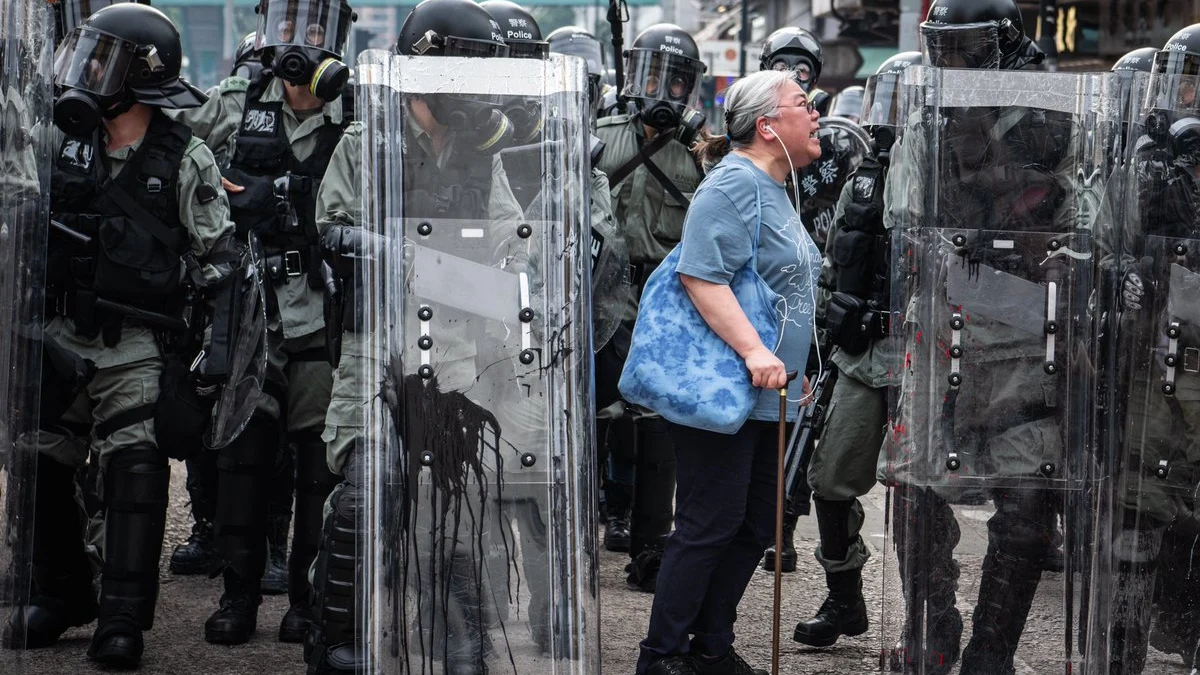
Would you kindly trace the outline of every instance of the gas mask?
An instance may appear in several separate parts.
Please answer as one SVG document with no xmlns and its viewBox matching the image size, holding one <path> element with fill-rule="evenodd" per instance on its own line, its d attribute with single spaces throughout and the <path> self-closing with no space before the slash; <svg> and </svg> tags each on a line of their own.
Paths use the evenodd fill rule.
<svg viewBox="0 0 1200 675">
<path fill-rule="evenodd" d="M 104 97 L 83 91 L 69 88 L 62 90 L 55 98 L 53 106 L 53 120 L 55 125 L 68 135 L 87 137 L 92 135 L 100 125 L 103 119 L 112 119 L 129 110 L 134 102 L 131 98 L 127 98 L 122 94 Z"/>
<path fill-rule="evenodd" d="M 531 142 L 540 135 L 544 127 L 544 122 L 541 102 L 535 98 L 517 97 L 505 104 L 501 113 L 510 120 L 513 126 L 514 140 L 518 146 Z"/>
<path fill-rule="evenodd" d="M 341 94 L 349 78 L 350 70 L 346 64 L 330 56 L 320 49 L 292 45 L 285 48 L 277 48 L 273 60 L 273 71 L 275 75 L 295 86 L 306 86 L 312 94 L 327 102 L 337 99 Z"/>
<path fill-rule="evenodd" d="M 435 119 L 447 127 L 472 150 L 482 154 L 491 155 L 513 145 L 516 131 L 513 123 L 494 103 L 477 100 L 469 100 L 447 95 L 433 95 L 425 99 Z"/>
<path fill-rule="evenodd" d="M 817 69 L 812 59 L 806 55 L 786 52 L 782 52 L 771 58 L 769 65 L 772 70 L 790 72 L 794 81 L 798 83 L 805 92 L 809 93 L 815 85 Z"/>
</svg>

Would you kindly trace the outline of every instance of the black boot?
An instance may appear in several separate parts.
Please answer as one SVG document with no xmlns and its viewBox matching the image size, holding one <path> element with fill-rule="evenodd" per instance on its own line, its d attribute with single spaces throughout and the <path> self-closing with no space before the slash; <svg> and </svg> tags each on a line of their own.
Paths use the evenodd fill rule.
<svg viewBox="0 0 1200 675">
<path fill-rule="evenodd" d="M 88 657 L 106 667 L 118 669 L 134 669 L 139 666 L 144 646 L 142 632 L 152 628 L 158 592 L 158 575 L 168 498 L 170 472 L 165 455 L 156 448 L 126 448 L 114 454 L 106 469 L 104 494 L 107 506 L 105 518 L 105 560 L 102 575 L 98 624 L 88 651 Z"/>
<path fill-rule="evenodd" d="M 676 476 L 676 462 L 674 445 L 668 434 L 665 420 L 658 418 L 640 418 L 635 423 L 637 456 L 630 533 L 630 552 L 631 562 L 627 568 L 627 582 L 630 587 L 645 592 L 654 592 L 665 539 L 672 527 Z"/>
<path fill-rule="evenodd" d="M 948 675 L 959 659 L 963 622 L 955 603 L 960 569 L 952 555 L 960 537 L 960 528 L 949 505 L 930 489 L 902 485 L 895 488 L 892 517 L 895 546 L 900 577 L 905 596 L 905 619 L 901 639 L 888 654 L 891 671 L 925 675 Z"/>
<path fill-rule="evenodd" d="M 630 534 L 629 511 L 632 500 L 632 486 L 608 480 L 604 489 L 605 494 L 606 524 L 604 539 L 604 546 L 606 550 L 613 552 L 630 552 Z"/>
<path fill-rule="evenodd" d="M 271 493 L 268 504 L 267 549 L 268 553 L 267 566 L 263 576 L 261 590 L 264 595 L 280 595 L 288 592 L 287 554 L 288 550 L 288 536 L 291 524 L 293 495 L 295 486 L 295 478 L 294 449 L 290 443 L 283 443 L 280 448 L 270 486 Z"/>
<path fill-rule="evenodd" d="M 185 542 L 175 547 L 169 561 L 169 570 L 175 575 L 190 575 L 209 574 L 218 564 L 212 540 L 213 534 L 212 521 L 215 511 L 216 470 L 214 456 L 208 455 L 186 460 L 187 474 L 186 484 L 191 504 L 191 511 L 194 521 L 190 535 Z"/>
<path fill-rule="evenodd" d="M 83 549 L 82 515 L 74 498 L 74 471 L 50 458 L 40 454 L 37 458 L 37 470 L 33 538 L 33 580 L 32 595 L 28 605 L 14 609 L 4 635 L 4 646 L 14 649 L 47 647 L 55 644 L 67 629 L 89 623 L 96 618 L 97 605 L 91 582 L 90 568 Z"/>
<path fill-rule="evenodd" d="M 978 600 L 973 615 L 973 626 L 971 639 L 963 651 L 960 675 L 1003 675 L 1014 672 L 1014 656 L 1037 591 L 1054 525 L 1053 501 L 1045 491 L 1026 489 L 997 490 L 995 496 L 996 512 L 988 522 L 989 544 L 981 571 Z"/>
<path fill-rule="evenodd" d="M 219 608 L 205 624 L 205 641 L 218 644 L 240 644 L 248 641 L 256 629 L 257 608 L 261 601 L 261 583 L 266 564 L 266 517 L 268 482 L 273 469 L 278 445 L 278 423 L 256 414 L 236 440 L 217 451 L 218 478 L 215 529 L 215 543 L 222 562 L 225 591 L 221 598 Z"/>
<path fill-rule="evenodd" d="M 784 514 L 783 529 L 783 540 L 784 548 L 780 560 L 782 573 L 793 573 L 797 568 L 798 557 L 794 544 L 794 531 L 799 517 L 788 512 Z M 765 552 L 761 567 L 766 571 L 773 572 L 775 568 L 776 553 L 774 543 Z"/>
<path fill-rule="evenodd" d="M 288 567 L 288 592 L 290 605 L 281 622 L 278 637 L 281 642 L 302 643 L 307 635 L 312 618 L 313 590 L 308 578 L 309 571 L 320 547 L 323 527 L 323 510 L 330 493 L 339 478 L 328 470 L 326 456 L 326 445 L 314 431 L 298 435 L 292 444 L 296 453 L 296 500 L 294 530 Z"/>
<path fill-rule="evenodd" d="M 351 675 L 362 670 L 363 662 L 360 653 L 360 641 L 357 629 L 358 611 L 356 589 L 358 561 L 357 546 L 359 507 L 364 496 L 360 487 L 361 478 L 358 467 L 361 461 L 357 455 L 362 452 L 356 445 L 344 467 L 345 481 L 335 488 L 330 498 L 330 513 L 325 523 L 313 577 L 313 618 L 305 644 L 305 660 L 309 665 L 308 672 L 313 675 Z"/>
<path fill-rule="evenodd" d="M 204 630 L 205 639 L 208 643 L 234 645 L 246 643 L 256 631 L 257 621 L 257 613 L 262 597 L 258 584 L 247 583 L 230 567 L 226 567 L 223 573 L 224 591 L 220 599 L 219 609 L 210 616 L 205 623 Z"/>
<path fill-rule="evenodd" d="M 829 594 L 813 619 L 799 622 L 794 630 L 793 641 L 815 647 L 825 647 L 833 645 L 841 635 L 853 637 L 865 633 L 868 628 L 868 616 L 862 592 L 862 582 L 861 570 L 827 573 L 826 578 Z"/>
</svg>

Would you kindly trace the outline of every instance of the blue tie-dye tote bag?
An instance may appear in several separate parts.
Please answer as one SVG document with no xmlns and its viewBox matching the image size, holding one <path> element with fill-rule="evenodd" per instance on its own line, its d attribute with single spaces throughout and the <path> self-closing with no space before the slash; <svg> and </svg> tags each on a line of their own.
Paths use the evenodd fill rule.
<svg viewBox="0 0 1200 675">
<path fill-rule="evenodd" d="M 761 390 L 753 385 L 743 359 L 708 326 L 688 295 L 676 271 L 681 255 L 681 244 L 675 247 L 647 280 L 640 302 L 631 344 L 619 383 L 620 393 L 625 400 L 656 412 L 671 422 L 714 432 L 733 434 L 743 426 L 757 402 Z M 766 346 L 775 347 L 779 337 L 779 322 L 774 308 L 781 299 L 758 274 L 756 265 L 761 221 L 761 192 L 756 195 L 757 225 L 752 233 L 752 257 L 733 277 L 730 286 L 742 309 Z"/>
</svg>

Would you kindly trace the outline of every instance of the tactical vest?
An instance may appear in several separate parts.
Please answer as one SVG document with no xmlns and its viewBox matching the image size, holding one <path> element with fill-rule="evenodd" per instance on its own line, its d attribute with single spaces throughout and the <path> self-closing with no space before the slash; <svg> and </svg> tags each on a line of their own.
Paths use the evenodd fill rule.
<svg viewBox="0 0 1200 675">
<path fill-rule="evenodd" d="M 320 258 L 315 246 L 318 237 L 315 214 L 317 192 L 335 148 L 347 126 L 345 122 L 337 125 L 329 121 L 317 131 L 316 148 L 306 160 L 300 162 L 294 155 L 284 125 L 283 101 L 261 102 L 262 97 L 274 76 L 269 69 L 260 73 L 249 85 L 233 157 L 226 175 L 231 181 L 247 188 L 242 193 L 230 194 L 231 214 L 240 236 L 252 230 L 260 237 L 268 255 L 283 252 L 288 274 L 298 274 L 306 271 Z M 321 288 L 319 275 L 311 275 L 309 282 L 313 288 Z"/>
<path fill-rule="evenodd" d="M 99 298 L 159 313 L 168 313 L 181 302 L 182 257 L 188 250 L 189 235 L 180 220 L 177 190 L 181 162 L 192 137 L 191 129 L 156 112 L 142 141 L 119 175 L 111 178 L 107 155 L 94 139 L 67 136 L 61 145 L 52 172 L 52 219 L 65 226 L 66 230 L 56 229 L 49 242 L 48 297 L 52 312 L 74 318 L 79 334 L 94 338 L 102 325 L 116 325 L 116 336 L 106 332 L 106 343 L 118 340 L 120 318 L 100 312 L 80 298 Z M 114 185 L 126 192 L 143 212 L 165 227 L 168 243 L 155 236 L 156 227 L 148 227 L 143 219 L 124 210 L 112 196 Z"/>
</svg>

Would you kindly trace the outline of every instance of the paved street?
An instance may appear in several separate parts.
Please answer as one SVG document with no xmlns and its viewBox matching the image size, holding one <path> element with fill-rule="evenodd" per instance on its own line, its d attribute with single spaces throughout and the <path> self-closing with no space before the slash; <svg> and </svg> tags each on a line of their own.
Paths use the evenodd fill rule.
<svg viewBox="0 0 1200 675">
<path fill-rule="evenodd" d="M 284 596 L 267 597 L 259 614 L 259 633 L 249 644 L 233 648 L 208 645 L 202 638 L 203 621 L 216 606 L 220 582 L 197 577 L 175 577 L 164 571 L 171 547 L 186 537 L 189 527 L 182 464 L 174 463 L 171 509 L 163 560 L 164 575 L 155 627 L 148 635 L 143 671 L 147 675 L 304 673 L 300 646 L 279 644 L 275 639 L 278 622 L 287 606 Z M 784 577 L 782 618 L 781 675 L 855 675 L 880 671 L 880 650 L 894 642 L 897 630 L 880 631 L 884 597 L 893 617 L 897 615 L 901 593 L 892 556 L 884 554 L 884 492 L 879 489 L 867 498 L 867 542 L 872 551 L 864 590 L 873 613 L 871 630 L 860 638 L 844 639 L 828 650 L 803 648 L 789 639 L 796 622 L 812 615 L 824 598 L 823 573 L 811 555 L 818 536 L 814 517 L 802 518 L 797 533 L 801 569 Z M 601 553 L 602 661 L 605 675 L 632 675 L 637 645 L 646 628 L 652 596 L 628 590 L 624 583 L 624 555 Z M 1063 575 L 1046 573 L 1028 624 L 1016 664 L 1018 675 L 1064 675 L 1060 652 L 1065 632 L 1057 599 L 1062 594 Z M 769 667 L 772 575 L 758 571 L 741 606 L 738 628 L 738 650 L 756 667 Z M 72 630 L 56 648 L 27 653 L 21 660 L 19 673 L 33 675 L 67 675 L 101 673 L 84 658 L 92 627 Z M 977 595 L 978 569 L 986 548 L 986 506 L 959 511 L 964 528 L 957 554 L 963 568 L 958 595 L 969 632 L 970 607 Z M 1152 652 L 1146 675 L 1188 675 L 1178 658 Z M 549 671 L 541 661 L 538 666 L 517 667 L 518 675 L 541 675 Z M 491 667 L 490 675 L 513 672 L 513 666 L 506 660 Z"/>
</svg>

